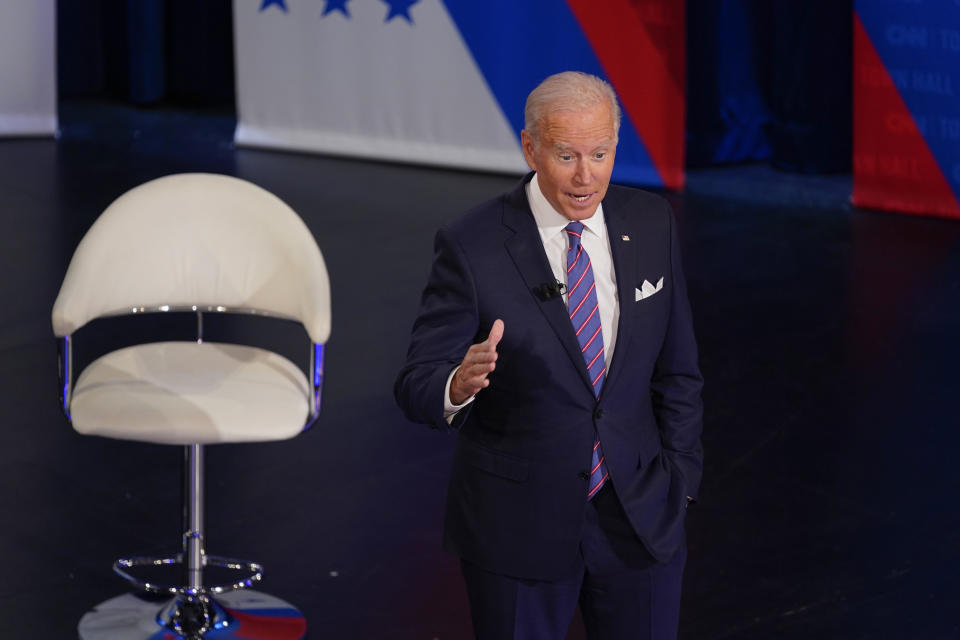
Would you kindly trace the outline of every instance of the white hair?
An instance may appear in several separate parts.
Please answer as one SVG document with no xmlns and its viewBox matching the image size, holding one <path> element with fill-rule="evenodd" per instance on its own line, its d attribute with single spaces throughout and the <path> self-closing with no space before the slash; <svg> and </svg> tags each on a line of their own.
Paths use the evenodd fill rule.
<svg viewBox="0 0 960 640">
<path fill-rule="evenodd" d="M 621 110 L 615 93 L 611 85 L 600 77 L 577 71 L 567 71 L 548 76 L 529 94 L 525 106 L 525 129 L 530 132 L 535 141 L 539 141 L 539 126 L 545 116 L 558 111 L 576 111 L 591 107 L 604 101 L 609 101 L 614 118 L 614 131 L 616 140 L 619 131 L 621 119 Z"/>
</svg>

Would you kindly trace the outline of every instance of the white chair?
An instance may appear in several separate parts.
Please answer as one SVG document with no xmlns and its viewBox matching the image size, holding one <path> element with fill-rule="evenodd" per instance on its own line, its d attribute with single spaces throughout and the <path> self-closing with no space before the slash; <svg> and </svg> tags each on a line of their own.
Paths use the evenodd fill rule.
<svg viewBox="0 0 960 640">
<path fill-rule="evenodd" d="M 180 446 L 186 451 L 183 552 L 170 557 L 134 557 L 117 560 L 114 571 L 144 591 L 173 596 L 158 616 L 157 605 L 118 599 L 107 601 L 85 616 L 79 627 L 84 639 L 150 637 L 161 632 L 199 639 L 212 631 L 219 637 L 248 618 L 231 614 L 248 603 L 250 609 L 290 606 L 259 592 L 239 591 L 262 579 L 260 564 L 205 554 L 203 510 L 203 445 L 220 443 L 270 441 L 292 438 L 312 424 L 319 412 L 323 377 L 323 346 L 330 334 L 330 286 L 324 260 L 308 228 L 293 210 L 268 191 L 238 178 L 209 174 L 179 174 L 156 179 L 130 190 L 111 204 L 87 232 L 74 253 L 52 312 L 54 334 L 61 339 L 62 407 L 80 434 Z M 74 381 L 71 334 L 94 319 L 114 315 L 179 311 L 196 312 L 197 339 L 140 344 L 107 353 L 87 366 Z M 300 322 L 310 339 L 308 379 L 300 368 L 278 354 L 258 347 L 203 341 L 204 312 L 259 314 Z M 183 584 L 161 585 L 135 576 L 137 566 L 183 565 Z M 235 570 L 238 577 L 226 584 L 206 585 L 202 577 L 205 565 Z M 286 619 L 289 636 L 270 631 L 269 638 L 302 638 L 306 627 L 300 616 L 301 625 Z M 150 620 L 134 621 L 136 609 Z"/>
</svg>

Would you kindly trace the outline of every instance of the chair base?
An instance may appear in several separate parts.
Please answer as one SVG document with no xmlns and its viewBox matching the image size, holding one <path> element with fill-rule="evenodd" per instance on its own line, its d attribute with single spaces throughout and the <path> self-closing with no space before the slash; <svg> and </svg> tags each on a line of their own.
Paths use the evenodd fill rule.
<svg viewBox="0 0 960 640">
<path fill-rule="evenodd" d="M 221 594 L 211 599 L 210 610 L 214 618 L 211 630 L 201 635 L 182 635 L 173 630 L 170 619 L 171 613 L 176 607 L 177 598 L 162 600 L 153 595 L 125 594 L 105 601 L 83 616 L 78 625 L 79 640 L 154 640 L 161 638 L 165 640 L 215 638 L 219 640 L 241 639 L 260 640 L 302 640 L 306 634 L 306 620 L 296 608 L 281 599 L 261 592 L 245 589 Z"/>
</svg>

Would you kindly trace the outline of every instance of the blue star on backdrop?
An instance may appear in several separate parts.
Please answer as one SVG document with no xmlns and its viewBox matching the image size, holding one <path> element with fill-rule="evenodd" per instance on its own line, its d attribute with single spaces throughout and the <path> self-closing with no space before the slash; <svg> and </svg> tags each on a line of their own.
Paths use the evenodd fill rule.
<svg viewBox="0 0 960 640">
<path fill-rule="evenodd" d="M 386 17 L 385 22 L 390 22 L 393 18 L 402 17 L 412 25 L 413 21 L 409 13 L 410 7 L 418 2 L 420 0 L 381 0 L 390 6 Z"/>
<path fill-rule="evenodd" d="M 275 5 L 285 12 L 287 12 L 287 8 L 285 4 L 285 0 L 263 0 L 260 9 L 261 13 L 268 8 L 273 5 Z"/>
<path fill-rule="evenodd" d="M 326 0 L 326 5 L 321 17 L 325 16 L 334 11 L 339 11 L 348 18 L 351 17 L 348 9 L 346 5 L 351 0 Z"/>
</svg>

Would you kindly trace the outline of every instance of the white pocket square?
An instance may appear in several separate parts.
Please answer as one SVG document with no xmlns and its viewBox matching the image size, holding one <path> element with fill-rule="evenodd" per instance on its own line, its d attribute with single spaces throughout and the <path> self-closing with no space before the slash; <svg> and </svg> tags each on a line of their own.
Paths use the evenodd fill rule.
<svg viewBox="0 0 960 640">
<path fill-rule="evenodd" d="M 639 301 L 655 294 L 660 291 L 663 287 L 664 278 L 662 276 L 657 282 L 656 287 L 647 280 L 644 280 L 640 288 L 636 288 L 635 295 L 635 301 Z"/>
</svg>

